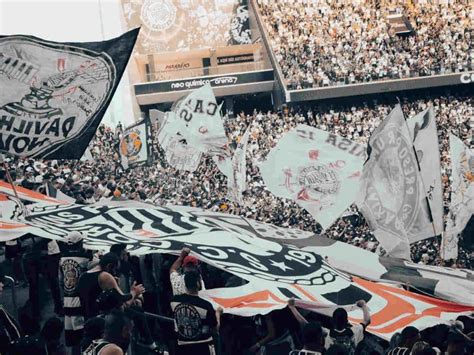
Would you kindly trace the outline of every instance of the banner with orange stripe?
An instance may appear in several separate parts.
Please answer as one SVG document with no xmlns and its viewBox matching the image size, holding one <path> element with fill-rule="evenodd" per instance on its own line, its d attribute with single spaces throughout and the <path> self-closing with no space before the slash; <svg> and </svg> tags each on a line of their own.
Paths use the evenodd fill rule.
<svg viewBox="0 0 474 355">
<path fill-rule="evenodd" d="M 202 295 L 212 301 L 214 305 L 223 307 L 227 313 L 245 316 L 268 313 L 276 309 L 285 308 L 288 298 L 295 298 L 307 308 L 330 315 L 336 307 L 347 307 L 353 320 L 357 322 L 361 316 L 360 311 L 352 307 L 358 300 L 365 299 L 371 311 L 373 321 L 367 330 L 385 339 L 389 339 L 393 333 L 411 325 L 423 328 L 455 319 L 458 315 L 474 311 L 474 306 L 466 306 L 408 292 L 395 287 L 376 283 L 348 275 L 334 268 L 316 248 L 306 249 L 268 238 L 276 233 L 287 240 L 296 239 L 302 231 L 281 228 L 243 218 L 239 223 L 225 223 L 225 219 L 240 218 L 235 216 L 213 215 L 206 216 L 204 211 L 174 206 L 155 206 L 134 201 L 106 201 L 90 205 L 55 205 L 33 204 L 26 213 L 11 196 L 1 202 L 3 214 L 0 226 L 0 235 L 10 235 L 11 223 L 22 231 L 60 241 L 71 232 L 78 231 L 85 236 L 85 246 L 91 249 L 109 250 L 112 244 L 125 243 L 132 254 L 167 253 L 178 254 L 183 247 L 188 247 L 197 258 L 210 265 L 238 277 L 240 286 L 207 290 Z"/>
</svg>

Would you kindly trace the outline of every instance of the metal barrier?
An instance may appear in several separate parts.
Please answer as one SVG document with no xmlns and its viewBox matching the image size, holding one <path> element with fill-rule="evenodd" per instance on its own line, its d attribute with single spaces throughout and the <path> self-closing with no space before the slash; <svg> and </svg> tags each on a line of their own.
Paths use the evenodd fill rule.
<svg viewBox="0 0 474 355">
<path fill-rule="evenodd" d="M 175 319 L 167 317 L 151 313 L 147 312 L 144 312 L 145 316 L 156 319 L 160 321 L 162 321 L 168 323 L 173 323 Z"/>
<path fill-rule="evenodd" d="M 17 319 L 18 319 L 18 309 L 16 296 L 15 279 L 9 276 L 6 276 L 3 278 L 11 284 L 12 300 L 14 317 Z"/>
</svg>

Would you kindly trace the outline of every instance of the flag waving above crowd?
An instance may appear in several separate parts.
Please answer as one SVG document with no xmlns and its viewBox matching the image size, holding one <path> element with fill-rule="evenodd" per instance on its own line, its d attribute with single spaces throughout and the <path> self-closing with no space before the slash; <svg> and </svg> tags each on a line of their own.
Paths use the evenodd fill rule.
<svg viewBox="0 0 474 355">
<path fill-rule="evenodd" d="M 443 230 L 443 215 L 444 217 L 441 177 L 440 156 L 439 152 L 438 135 L 434 113 L 432 106 L 407 121 L 410 132 L 413 138 L 413 142 L 419 164 L 423 186 L 425 190 L 433 221 L 434 230 L 429 228 L 410 238 L 410 242 L 412 242 L 442 234 Z"/>
<path fill-rule="evenodd" d="M 179 170 L 184 170 L 193 172 L 197 169 L 202 157 L 202 153 L 184 142 L 184 138 L 178 133 L 177 122 L 173 119 L 174 113 L 172 112 L 167 112 L 161 119 L 160 127 L 159 127 L 157 135 L 158 141 L 164 151 L 167 162 L 173 167 Z"/>
<path fill-rule="evenodd" d="M 426 194 L 424 190 L 411 138 L 400 105 L 397 105 L 378 127 L 373 132 L 369 140 L 368 159 L 364 166 L 362 178 L 362 184 L 357 201 L 357 205 L 368 222 L 371 229 L 377 239 L 390 256 L 410 259 L 410 250 L 409 245 L 411 240 L 417 240 L 419 235 L 426 235 L 433 231 L 426 203 Z"/>
<path fill-rule="evenodd" d="M 173 115 L 167 119 L 175 119 L 178 131 L 189 146 L 202 152 L 206 153 L 221 149 L 228 141 L 224 128 L 220 110 L 213 92 L 211 86 L 207 84 L 191 93 L 187 96 L 182 98 L 175 103 L 172 108 Z"/>
<path fill-rule="evenodd" d="M 325 228 L 329 227 L 347 208 L 356 199 L 363 164 L 366 155 L 364 146 L 342 137 L 305 125 L 298 125 L 295 129 L 287 133 L 269 154 L 266 161 L 260 165 L 260 171 L 268 189 L 277 196 L 294 200 L 305 209 Z"/>
<path fill-rule="evenodd" d="M 444 260 L 456 259 L 458 254 L 458 239 L 459 235 L 463 230 L 474 212 L 474 153 L 458 138 L 451 134 L 450 139 L 451 171 L 452 182 L 451 183 L 451 202 L 447 222 L 446 231 L 443 237 L 441 250 L 441 254 Z"/>
<path fill-rule="evenodd" d="M 79 43 L 63 43 L 53 42 L 30 36 L 16 35 L 0 37 L 0 151 L 23 157 L 55 159 L 80 159 L 83 153 L 93 136 L 110 102 L 125 69 L 138 34 L 139 29 L 134 29 L 117 38 L 101 42 Z"/>
<path fill-rule="evenodd" d="M 119 144 L 119 150 L 122 166 L 126 169 L 131 168 L 149 163 L 151 158 L 150 149 L 151 149 L 150 142 L 150 127 L 148 119 L 144 119 L 126 128 L 122 134 Z"/>
<path fill-rule="evenodd" d="M 246 188 L 246 153 L 250 132 L 250 128 L 247 129 L 243 136 L 241 137 L 233 156 L 228 146 L 223 149 L 211 157 L 221 173 L 225 175 L 227 179 L 228 197 L 231 200 L 240 204 L 244 203 L 242 195 Z"/>
</svg>

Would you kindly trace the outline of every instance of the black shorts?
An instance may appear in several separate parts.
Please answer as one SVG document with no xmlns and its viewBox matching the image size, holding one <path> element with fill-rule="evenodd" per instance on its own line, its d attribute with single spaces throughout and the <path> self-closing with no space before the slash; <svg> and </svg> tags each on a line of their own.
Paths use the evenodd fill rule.
<svg viewBox="0 0 474 355">
<path fill-rule="evenodd" d="M 178 345 L 176 349 L 176 355 L 191 355 L 189 354 L 196 355 L 216 355 L 215 347 L 214 347 L 213 343 L 200 343 L 200 344 Z"/>
<path fill-rule="evenodd" d="M 17 244 L 15 245 L 5 245 L 5 258 L 8 259 L 12 259 L 17 257 L 20 256 L 21 252 L 21 244 L 17 242 Z"/>
<path fill-rule="evenodd" d="M 65 330 L 65 345 L 69 347 L 73 346 L 78 345 L 80 344 L 83 336 L 83 329 L 78 329 L 80 330 Z"/>
</svg>

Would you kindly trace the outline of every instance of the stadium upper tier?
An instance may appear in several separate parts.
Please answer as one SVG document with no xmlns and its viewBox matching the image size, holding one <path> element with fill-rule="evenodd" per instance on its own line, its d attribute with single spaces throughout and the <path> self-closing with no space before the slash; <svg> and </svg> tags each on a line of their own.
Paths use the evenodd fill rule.
<svg viewBox="0 0 474 355">
<path fill-rule="evenodd" d="M 415 1 L 411 2 L 391 1 L 397 5 L 384 5 L 384 2 L 362 1 L 345 2 L 328 0 L 315 1 L 307 0 L 276 1 L 270 0 L 257 0 L 258 7 L 277 62 L 281 68 L 286 88 L 292 90 L 332 86 L 453 73 L 474 70 L 474 54 L 473 43 L 474 5 L 468 1 L 458 1 L 447 4 L 435 4 L 424 1 Z M 411 30 L 402 34 L 397 32 L 397 28 L 391 19 L 398 15 Z"/>
</svg>

